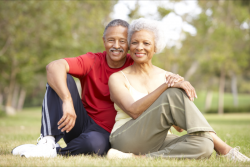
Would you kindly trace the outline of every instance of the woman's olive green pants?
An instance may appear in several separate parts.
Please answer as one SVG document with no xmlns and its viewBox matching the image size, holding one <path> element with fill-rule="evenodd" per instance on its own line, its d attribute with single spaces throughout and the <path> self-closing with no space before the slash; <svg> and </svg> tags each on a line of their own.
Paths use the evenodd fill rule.
<svg viewBox="0 0 250 167">
<path fill-rule="evenodd" d="M 180 158 L 209 158 L 213 152 L 214 146 L 212 138 L 208 131 L 215 132 L 198 109 L 192 101 L 191 102 L 183 90 L 175 88 L 169 88 L 161 94 L 161 96 L 144 112 L 135 120 L 131 120 L 129 121 L 110 135 L 111 147 L 123 152 L 145 155 L 148 157 Z M 173 124 L 187 131 L 186 135 L 179 137 L 175 135 L 166 134 Z"/>
</svg>

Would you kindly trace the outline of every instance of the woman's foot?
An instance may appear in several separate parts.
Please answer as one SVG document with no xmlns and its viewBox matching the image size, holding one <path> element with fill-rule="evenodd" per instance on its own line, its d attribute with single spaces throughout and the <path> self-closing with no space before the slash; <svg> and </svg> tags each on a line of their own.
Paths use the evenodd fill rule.
<svg viewBox="0 0 250 167">
<path fill-rule="evenodd" d="M 110 159 L 125 159 L 134 157 L 134 154 L 130 153 L 125 153 L 112 148 L 108 151 L 107 156 L 107 158 Z"/>
<path fill-rule="evenodd" d="M 224 157 L 230 160 L 242 162 L 250 162 L 250 158 L 249 158 L 243 154 L 239 152 L 240 147 L 239 149 L 239 147 L 234 147 L 236 148 L 232 148 L 226 155 L 222 155 L 216 154 L 216 157 Z"/>
</svg>

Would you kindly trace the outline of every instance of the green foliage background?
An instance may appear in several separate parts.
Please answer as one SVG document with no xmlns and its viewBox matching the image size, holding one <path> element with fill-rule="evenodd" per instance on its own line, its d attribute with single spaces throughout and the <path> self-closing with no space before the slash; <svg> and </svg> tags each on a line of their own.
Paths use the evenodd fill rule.
<svg viewBox="0 0 250 167">
<path fill-rule="evenodd" d="M 15 107 L 17 95 L 15 95 L 15 90 L 26 92 L 26 98 L 24 106 L 37 106 L 41 105 L 44 94 L 46 81 L 46 72 L 45 68 L 48 63 L 54 60 L 66 57 L 73 57 L 78 56 L 87 52 L 102 52 L 104 49 L 102 41 L 102 36 L 104 28 L 111 19 L 111 15 L 114 5 L 119 1 L 92 1 L 88 0 L 78 1 L 38 1 L 34 0 L 24 1 L 18 1 L 0 0 L 0 110 L 5 108 L 2 106 L 11 106 Z M 221 78 L 225 79 L 225 87 L 223 88 L 228 94 L 232 92 L 232 83 L 233 77 L 237 79 L 236 89 L 239 93 L 250 94 L 250 37 L 249 33 L 250 21 L 250 1 L 241 0 L 233 1 L 197 1 L 202 13 L 194 17 L 189 14 L 179 15 L 184 21 L 194 26 L 198 32 L 195 36 L 183 31 L 181 33 L 184 38 L 179 40 L 182 47 L 175 47 L 167 48 L 160 54 L 153 57 L 153 63 L 163 69 L 177 73 L 189 80 L 197 91 L 210 92 L 208 91 L 218 92 Z M 140 12 L 140 4 L 138 0 L 128 14 L 128 22 L 138 18 L 143 17 Z M 178 15 L 173 8 L 169 7 L 159 6 L 156 15 L 159 15 L 159 21 L 171 13 Z M 243 22 L 249 25 L 248 29 L 242 27 Z M 179 1 L 168 1 L 176 4 L 183 1 Z M 212 14 L 208 15 L 207 10 L 210 10 Z"/>
<path fill-rule="evenodd" d="M 41 104 L 41 98 L 44 94 L 46 81 L 45 76 L 45 68 L 48 63 L 54 60 L 66 57 L 74 57 L 89 52 L 102 52 L 104 49 L 102 42 L 102 36 L 105 25 L 110 21 L 109 15 L 116 1 L 30 1 L 12 1 L 4 0 L 0 2 L 0 49 L 3 47 L 0 57 L 0 93 L 4 93 L 6 101 L 17 84 L 28 91 L 28 96 L 26 100 L 26 106 Z"/>
</svg>

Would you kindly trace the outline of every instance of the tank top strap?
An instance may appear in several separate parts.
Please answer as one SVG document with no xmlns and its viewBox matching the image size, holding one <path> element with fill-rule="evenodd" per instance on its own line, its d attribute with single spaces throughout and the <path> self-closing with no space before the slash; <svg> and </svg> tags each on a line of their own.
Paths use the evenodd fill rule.
<svg viewBox="0 0 250 167">
<path fill-rule="evenodd" d="M 126 79 L 128 82 L 130 87 L 131 87 L 130 83 L 126 76 L 123 72 L 124 71 L 120 71 Z"/>
</svg>

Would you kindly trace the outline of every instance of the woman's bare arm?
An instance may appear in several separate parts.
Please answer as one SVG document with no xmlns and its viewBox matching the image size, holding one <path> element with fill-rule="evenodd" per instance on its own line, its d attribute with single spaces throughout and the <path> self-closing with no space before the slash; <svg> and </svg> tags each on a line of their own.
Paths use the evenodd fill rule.
<svg viewBox="0 0 250 167">
<path fill-rule="evenodd" d="M 150 105 L 152 105 L 155 100 L 168 88 L 168 85 L 165 83 L 160 86 L 155 90 L 146 96 L 136 102 L 130 94 L 128 89 L 126 88 L 125 83 L 125 79 L 122 75 L 118 73 L 114 73 L 114 74 L 110 76 L 109 81 L 110 96 L 112 101 L 118 105 L 121 109 L 134 119 L 138 118 Z"/>
<path fill-rule="evenodd" d="M 126 82 L 125 78 L 119 73 L 115 73 L 110 76 L 109 81 L 110 96 L 111 100 L 115 103 L 125 112 L 131 117 L 134 119 L 137 119 L 149 106 L 153 104 L 156 99 L 168 88 L 169 88 L 167 83 L 164 83 L 152 92 L 138 101 L 134 101 L 134 100 L 126 86 L 125 82 Z M 181 81 L 176 83 L 171 87 L 173 87 L 180 88 L 186 91 L 191 101 L 196 95 L 195 90 L 192 86 L 188 81 Z"/>
</svg>

